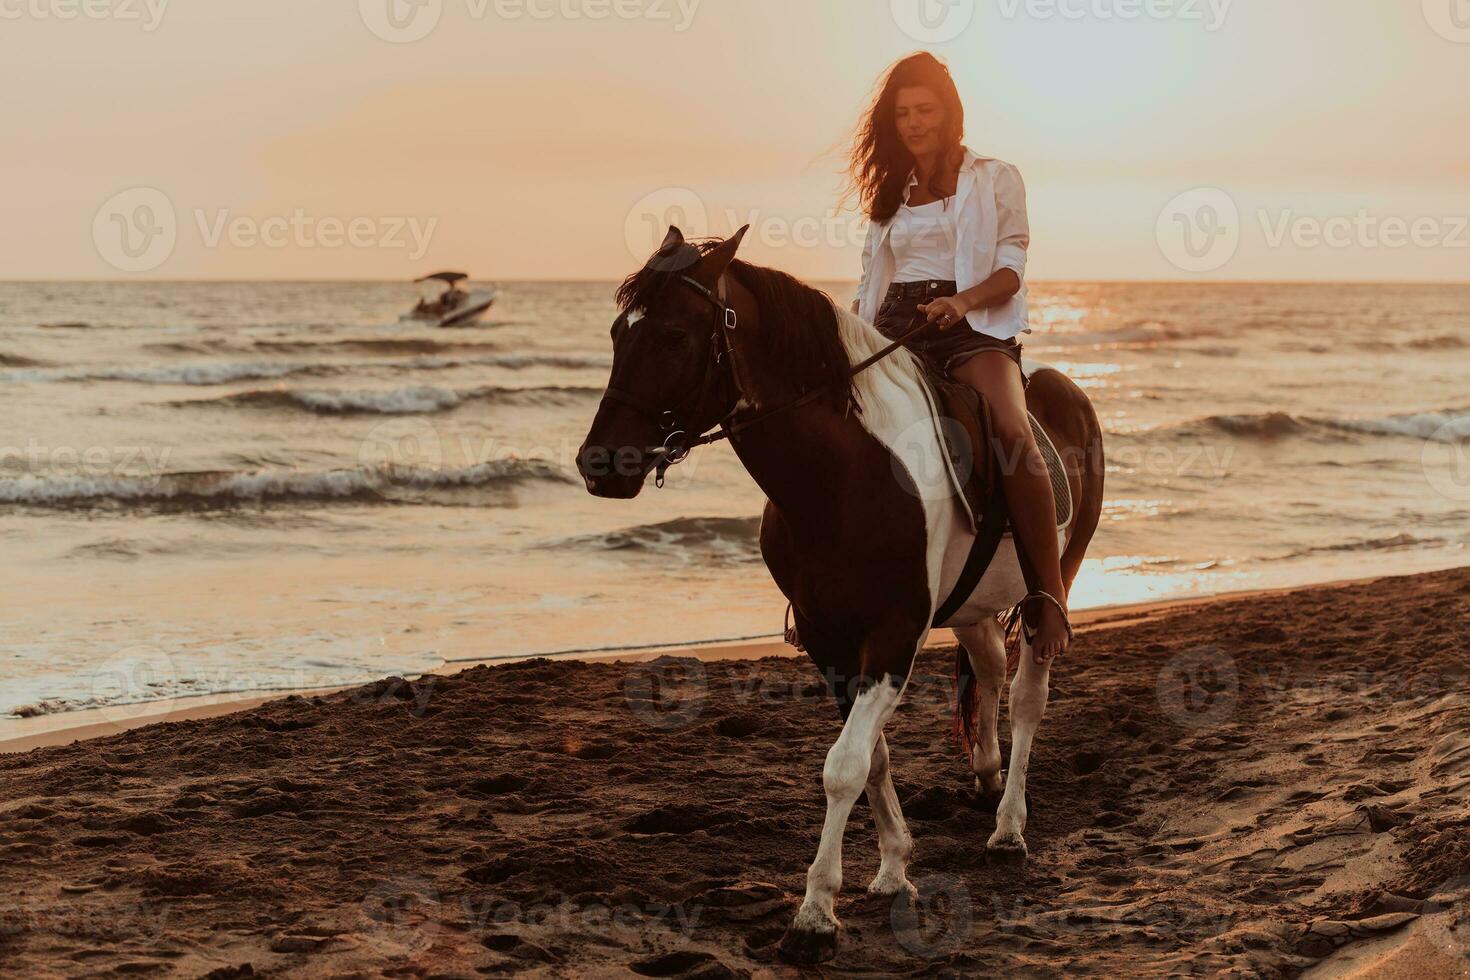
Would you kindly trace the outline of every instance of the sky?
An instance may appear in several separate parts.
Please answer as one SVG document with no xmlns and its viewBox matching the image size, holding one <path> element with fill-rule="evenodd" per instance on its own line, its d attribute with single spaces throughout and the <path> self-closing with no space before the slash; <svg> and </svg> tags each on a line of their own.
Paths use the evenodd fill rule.
<svg viewBox="0 0 1470 980">
<path fill-rule="evenodd" d="M 1470 280 L 1470 0 L 313 0 L 0 0 L 0 183 L 4 197 L 0 279 L 405 279 L 451 267 L 488 279 L 619 279 L 641 262 L 671 220 L 692 234 L 722 235 L 751 222 L 743 257 L 815 280 L 857 279 L 864 225 L 851 206 L 838 212 L 850 136 L 883 70 L 902 55 L 928 49 L 949 62 L 968 110 L 968 146 L 1015 163 L 1026 177 L 1033 233 L 1030 278 L 1041 280 Z"/>
</svg>

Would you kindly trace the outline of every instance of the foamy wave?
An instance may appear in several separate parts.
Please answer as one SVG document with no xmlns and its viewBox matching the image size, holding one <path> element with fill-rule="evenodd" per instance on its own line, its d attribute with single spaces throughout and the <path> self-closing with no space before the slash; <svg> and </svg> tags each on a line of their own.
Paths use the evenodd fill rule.
<svg viewBox="0 0 1470 980">
<path fill-rule="evenodd" d="M 429 386 L 423 386 L 382 392 L 362 391 L 306 391 L 256 394 L 279 394 L 283 399 L 310 411 L 325 414 L 373 413 L 378 414 L 423 414 L 443 411 L 458 406 L 462 400 L 455 392 Z"/>
<path fill-rule="evenodd" d="M 1437 441 L 1451 444 L 1470 441 L 1470 412 L 1464 411 L 1417 413 L 1377 419 L 1352 419 L 1324 421 L 1325 425 L 1344 430 L 1372 435 L 1398 436 Z"/>
<path fill-rule="evenodd" d="M 401 501 L 445 491 L 508 488 L 531 481 L 576 482 L 548 460 L 510 458 L 460 468 L 434 469 L 417 467 L 389 466 L 324 472 L 266 471 L 247 473 L 180 473 L 149 477 L 27 477 L 0 481 L 0 504 L 55 508 L 143 505 L 174 505 L 186 507 L 215 507 L 243 503 L 384 499 Z"/>
<path fill-rule="evenodd" d="M 0 381 L 17 383 L 85 381 L 122 381 L 155 384 L 169 384 L 199 386 L 221 385 L 239 381 L 277 379 L 295 375 L 321 373 L 324 369 L 319 365 L 274 363 L 224 363 L 129 369 L 60 369 L 46 370 L 34 369 L 0 372 Z"/>
</svg>

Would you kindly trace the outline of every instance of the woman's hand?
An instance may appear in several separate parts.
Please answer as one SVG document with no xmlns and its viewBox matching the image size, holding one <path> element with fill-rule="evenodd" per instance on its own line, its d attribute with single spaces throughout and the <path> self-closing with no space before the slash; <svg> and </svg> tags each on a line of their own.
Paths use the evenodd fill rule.
<svg viewBox="0 0 1470 980">
<path fill-rule="evenodd" d="M 936 299 L 926 304 L 919 304 L 918 311 L 926 315 L 929 322 L 938 324 L 941 329 L 948 329 L 963 321 L 969 311 L 958 296 Z"/>
</svg>

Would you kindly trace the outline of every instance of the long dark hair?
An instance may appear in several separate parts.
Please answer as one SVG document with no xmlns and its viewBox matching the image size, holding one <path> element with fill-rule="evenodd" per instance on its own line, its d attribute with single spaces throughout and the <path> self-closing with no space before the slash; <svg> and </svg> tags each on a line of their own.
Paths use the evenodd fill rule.
<svg viewBox="0 0 1470 980">
<path fill-rule="evenodd" d="M 864 211 L 873 222 L 883 223 L 893 218 L 902 203 L 907 183 L 917 163 L 898 135 L 896 120 L 896 103 L 900 88 L 927 87 L 938 96 L 947 114 L 941 137 L 946 161 L 957 156 L 964 136 L 964 109 L 956 86 L 946 66 L 932 54 L 920 52 L 900 60 L 887 73 L 880 89 L 859 127 L 852 152 L 849 170 L 852 189 L 858 196 Z M 938 169 L 930 177 L 930 190 L 938 197 L 946 196 L 934 185 L 941 175 Z"/>
</svg>

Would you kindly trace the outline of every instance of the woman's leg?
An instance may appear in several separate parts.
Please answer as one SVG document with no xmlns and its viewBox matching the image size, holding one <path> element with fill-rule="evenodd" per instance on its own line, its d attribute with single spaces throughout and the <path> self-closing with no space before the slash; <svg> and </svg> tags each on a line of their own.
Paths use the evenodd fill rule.
<svg viewBox="0 0 1470 980">
<path fill-rule="evenodd" d="M 1021 373 L 1013 359 L 1001 351 L 983 351 L 951 369 L 952 376 L 974 388 L 987 400 L 991 410 L 995 434 L 1002 452 L 1001 471 L 1007 504 L 1014 527 L 1040 581 L 1040 587 L 1066 606 L 1067 597 L 1061 571 L 1055 504 L 1049 475 L 1030 426 Z M 1033 647 L 1037 659 L 1044 662 L 1066 651 L 1069 639 L 1064 613 L 1049 603 L 1040 603 L 1043 609 L 1039 632 Z"/>
</svg>

